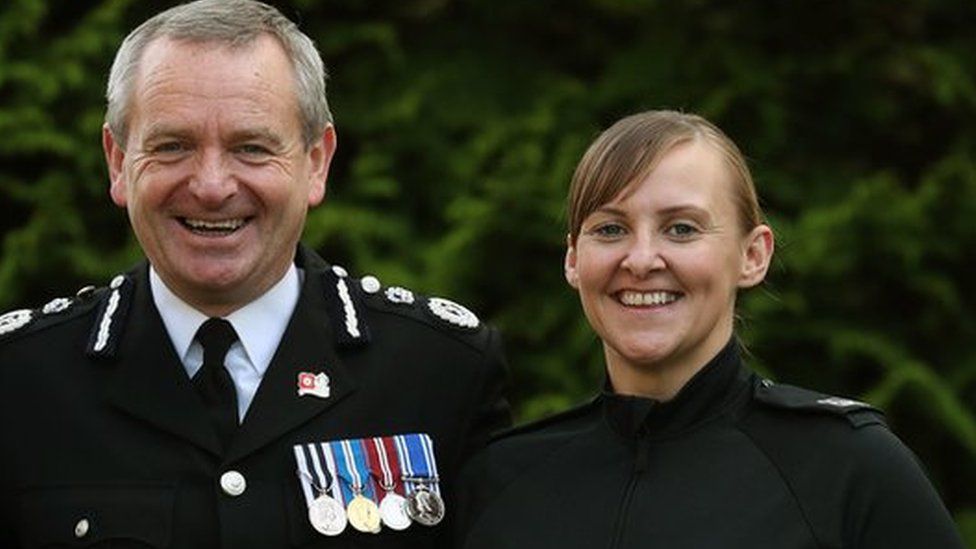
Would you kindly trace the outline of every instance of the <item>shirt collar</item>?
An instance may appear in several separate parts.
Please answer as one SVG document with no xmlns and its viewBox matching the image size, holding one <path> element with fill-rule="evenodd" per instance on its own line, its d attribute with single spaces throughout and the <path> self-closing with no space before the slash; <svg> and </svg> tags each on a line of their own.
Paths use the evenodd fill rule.
<svg viewBox="0 0 976 549">
<path fill-rule="evenodd" d="M 285 331 L 300 294 L 300 280 L 297 268 L 292 263 L 282 279 L 260 297 L 225 317 L 233 326 L 248 357 L 258 373 L 262 375 L 267 369 Z M 169 289 L 150 265 L 150 283 L 153 299 L 180 360 L 185 363 L 196 332 L 208 317 L 184 301 Z"/>
</svg>

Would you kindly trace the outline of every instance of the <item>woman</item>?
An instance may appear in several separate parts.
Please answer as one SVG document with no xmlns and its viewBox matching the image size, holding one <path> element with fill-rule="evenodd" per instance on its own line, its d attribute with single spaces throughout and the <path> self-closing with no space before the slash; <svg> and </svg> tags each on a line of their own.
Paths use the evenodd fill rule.
<svg viewBox="0 0 976 549">
<path fill-rule="evenodd" d="M 501 436 L 467 468 L 461 506 L 461 545 L 467 549 L 648 547 L 675 548 L 963 548 L 952 520 L 909 450 L 887 429 L 880 414 L 865 404 L 762 380 L 743 365 L 733 329 L 736 292 L 763 282 L 774 250 L 773 232 L 763 221 L 750 174 L 739 150 L 720 130 L 699 116 L 656 110 L 625 118 L 603 133 L 586 152 L 574 175 L 569 198 L 569 229 L 565 267 L 566 281 L 578 291 L 586 317 L 603 342 L 607 372 L 607 389 L 587 405 Z"/>
</svg>

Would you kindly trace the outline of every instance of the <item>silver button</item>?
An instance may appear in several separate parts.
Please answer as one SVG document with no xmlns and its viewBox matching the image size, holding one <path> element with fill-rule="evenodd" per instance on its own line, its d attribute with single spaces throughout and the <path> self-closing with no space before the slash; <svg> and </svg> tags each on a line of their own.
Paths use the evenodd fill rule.
<svg viewBox="0 0 976 549">
<path fill-rule="evenodd" d="M 378 292 L 381 288 L 381 283 L 376 277 L 371 275 L 367 275 L 361 279 L 361 286 L 364 291 L 369 294 L 374 294 Z"/>
<path fill-rule="evenodd" d="M 125 277 L 122 275 L 118 275 L 110 282 L 110 287 L 113 289 L 118 289 L 125 281 Z"/>
<path fill-rule="evenodd" d="M 89 519 L 83 518 L 76 523 L 74 530 L 74 534 L 76 538 L 82 538 L 88 534 L 90 527 Z"/>
<path fill-rule="evenodd" d="M 239 496 L 245 492 L 246 488 L 246 479 L 240 472 L 232 470 L 223 474 L 220 479 L 220 484 L 222 489 L 226 494 L 234 497 Z"/>
</svg>

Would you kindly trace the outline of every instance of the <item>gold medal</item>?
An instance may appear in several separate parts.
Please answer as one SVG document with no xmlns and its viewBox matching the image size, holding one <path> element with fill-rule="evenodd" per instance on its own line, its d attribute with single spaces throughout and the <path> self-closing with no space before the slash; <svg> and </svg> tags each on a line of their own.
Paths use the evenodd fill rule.
<svg viewBox="0 0 976 549">
<path fill-rule="evenodd" d="M 378 507 L 375 503 L 358 492 L 347 506 L 346 512 L 349 523 L 356 529 L 362 532 L 371 533 L 376 533 L 380 531 L 381 519 Z"/>
</svg>

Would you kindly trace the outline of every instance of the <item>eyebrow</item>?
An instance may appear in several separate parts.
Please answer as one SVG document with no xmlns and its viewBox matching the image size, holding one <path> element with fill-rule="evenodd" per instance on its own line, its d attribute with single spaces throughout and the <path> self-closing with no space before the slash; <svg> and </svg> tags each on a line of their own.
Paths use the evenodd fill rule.
<svg viewBox="0 0 976 549">
<path fill-rule="evenodd" d="M 238 143 L 255 140 L 265 142 L 269 144 L 274 148 L 282 148 L 283 143 L 279 136 L 269 128 L 264 127 L 247 129 L 233 132 L 230 137 L 231 143 Z"/>
<path fill-rule="evenodd" d="M 655 210 L 655 214 L 667 216 L 671 216 L 683 213 L 688 213 L 711 219 L 711 216 L 708 211 L 698 206 L 691 204 L 679 204 L 658 210 Z M 626 216 L 626 212 L 619 208 L 612 206 L 605 205 L 596 209 L 593 213 L 603 213 L 622 217 Z"/>
<path fill-rule="evenodd" d="M 658 211 L 658 213 L 668 216 L 673 216 L 678 214 L 687 213 L 693 214 L 707 219 L 711 219 L 710 213 L 706 210 L 698 206 L 689 204 L 678 204 L 680 205 L 671 206 Z"/>
<path fill-rule="evenodd" d="M 191 136 L 191 132 L 174 127 L 167 124 L 157 123 L 152 123 L 145 133 L 142 142 L 146 143 L 157 140 L 164 137 L 172 137 L 180 139 L 186 139 Z"/>
<path fill-rule="evenodd" d="M 239 130 L 231 133 L 229 137 L 229 143 L 240 143 L 255 140 L 265 142 L 278 149 L 283 148 L 283 143 L 279 136 L 269 128 L 265 127 L 258 127 Z M 184 140 L 191 140 L 193 137 L 193 132 L 188 130 L 175 127 L 168 124 L 158 123 L 150 125 L 143 140 L 144 144 L 164 138 L 174 138 Z"/>
</svg>

